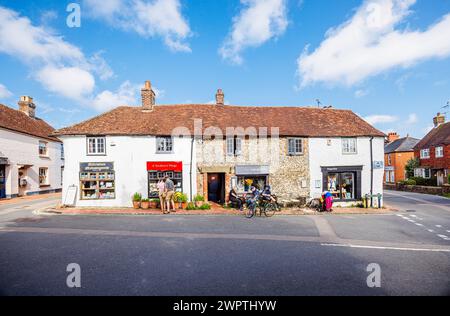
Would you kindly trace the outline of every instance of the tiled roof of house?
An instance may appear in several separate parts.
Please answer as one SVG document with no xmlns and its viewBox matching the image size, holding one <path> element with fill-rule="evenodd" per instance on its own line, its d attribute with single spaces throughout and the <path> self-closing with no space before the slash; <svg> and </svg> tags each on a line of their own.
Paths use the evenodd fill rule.
<svg viewBox="0 0 450 316">
<path fill-rule="evenodd" d="M 2 128 L 17 132 L 26 134 L 37 137 L 42 138 L 53 141 L 60 142 L 60 140 L 51 134 L 56 130 L 40 118 L 32 118 L 18 110 L 16 110 L 2 104 L 0 104 L 0 128 Z"/>
<path fill-rule="evenodd" d="M 439 125 L 439 126 L 434 128 L 423 138 L 419 142 L 415 147 L 416 150 L 422 149 L 426 149 L 431 147 L 443 145 L 450 145 L 450 122 Z"/>
<path fill-rule="evenodd" d="M 402 138 L 401 138 L 390 143 L 385 146 L 385 153 L 401 152 L 405 152 L 414 151 L 414 147 L 420 140 L 415 138 L 409 137 L 410 136 Z"/>
<path fill-rule="evenodd" d="M 193 134 L 194 119 L 201 119 L 203 129 L 214 126 L 220 128 L 225 135 L 227 127 L 241 127 L 245 128 L 252 127 L 268 127 L 269 136 L 271 127 L 278 127 L 280 136 L 332 137 L 373 136 L 385 137 L 384 133 L 378 130 L 349 110 L 326 109 L 307 107 L 257 107 L 222 105 L 200 104 L 156 105 L 153 111 L 149 112 L 142 111 L 142 107 L 121 106 L 111 111 L 75 125 L 55 131 L 54 135 L 171 135 L 175 127 L 187 127 Z"/>
</svg>

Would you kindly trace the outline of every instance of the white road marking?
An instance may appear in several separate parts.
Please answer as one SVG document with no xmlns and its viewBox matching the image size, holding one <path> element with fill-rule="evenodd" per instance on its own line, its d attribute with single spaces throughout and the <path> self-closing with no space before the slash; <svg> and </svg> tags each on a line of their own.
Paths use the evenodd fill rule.
<svg viewBox="0 0 450 316">
<path fill-rule="evenodd" d="M 442 225 L 434 225 L 438 228 L 442 228 Z"/>
<path fill-rule="evenodd" d="M 423 224 L 419 223 L 415 223 L 415 225 L 420 226 L 425 226 Z"/>
<path fill-rule="evenodd" d="M 336 247 L 357 248 L 373 249 L 386 250 L 393 250 L 408 251 L 412 251 L 433 252 L 450 252 L 450 249 L 442 249 L 436 248 L 438 249 L 428 248 L 409 248 L 393 247 L 375 246 L 363 245 L 343 244 L 329 244 L 323 243 L 320 245 L 325 246 Z"/>
<path fill-rule="evenodd" d="M 436 235 L 443 239 L 447 239 L 449 238 L 445 235 L 440 234 Z"/>
<path fill-rule="evenodd" d="M 450 233 L 450 230 L 445 231 L 449 233 Z"/>
<path fill-rule="evenodd" d="M 435 230 L 429 229 L 428 228 L 428 232 L 433 233 L 434 231 Z"/>
</svg>

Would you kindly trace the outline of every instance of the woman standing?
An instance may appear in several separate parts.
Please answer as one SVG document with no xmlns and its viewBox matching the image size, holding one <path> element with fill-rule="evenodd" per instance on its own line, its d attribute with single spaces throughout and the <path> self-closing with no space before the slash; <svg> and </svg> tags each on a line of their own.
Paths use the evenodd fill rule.
<svg viewBox="0 0 450 316">
<path fill-rule="evenodd" d="M 163 213 L 164 214 L 166 214 L 165 209 L 165 202 L 166 198 L 165 187 L 165 183 L 163 178 L 160 178 L 158 183 L 157 184 L 158 191 L 159 195 L 160 202 L 160 206 Z"/>
</svg>

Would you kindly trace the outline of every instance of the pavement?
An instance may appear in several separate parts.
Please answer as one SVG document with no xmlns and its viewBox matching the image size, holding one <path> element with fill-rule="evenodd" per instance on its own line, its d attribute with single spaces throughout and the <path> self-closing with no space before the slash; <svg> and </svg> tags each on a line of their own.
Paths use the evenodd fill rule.
<svg viewBox="0 0 450 316">
<path fill-rule="evenodd" d="M 402 192 L 387 191 L 385 201 L 391 207 L 400 210 L 395 213 L 361 215 L 279 216 L 247 219 L 242 216 L 213 215 L 209 216 L 162 215 L 144 216 L 92 215 L 37 215 L 32 213 L 45 203 L 52 204 L 55 200 L 32 202 L 18 205 L 0 206 L 0 294 L 9 295 L 220 295 L 450 295 L 450 200 L 441 197 Z M 69 263 L 77 263 L 81 269 L 81 288 L 69 288 L 66 283 L 69 274 L 66 270 Z M 369 287 L 367 281 L 371 276 L 370 263 L 380 268 L 380 287 Z"/>
</svg>

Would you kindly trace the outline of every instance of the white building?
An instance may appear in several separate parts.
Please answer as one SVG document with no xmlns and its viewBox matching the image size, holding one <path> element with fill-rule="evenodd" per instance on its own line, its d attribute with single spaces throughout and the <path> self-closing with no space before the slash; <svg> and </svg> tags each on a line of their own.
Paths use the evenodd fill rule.
<svg viewBox="0 0 450 316">
<path fill-rule="evenodd" d="M 19 100 L 19 111 L 0 104 L 0 198 L 11 198 L 19 196 L 48 193 L 61 191 L 62 181 L 62 174 L 64 166 L 64 159 L 63 146 L 60 140 L 50 135 L 54 130 L 50 125 L 35 116 L 35 105 L 32 98 L 24 96 Z"/>
<path fill-rule="evenodd" d="M 377 195 L 383 193 L 384 158 L 384 137 L 380 136 L 361 136 L 357 137 L 347 137 L 309 138 L 310 180 L 310 186 L 311 198 L 319 198 L 324 191 L 330 191 L 333 195 L 335 201 L 349 204 L 362 199 L 367 195 Z M 375 205 L 379 202 L 375 197 L 373 200 Z"/>
</svg>

